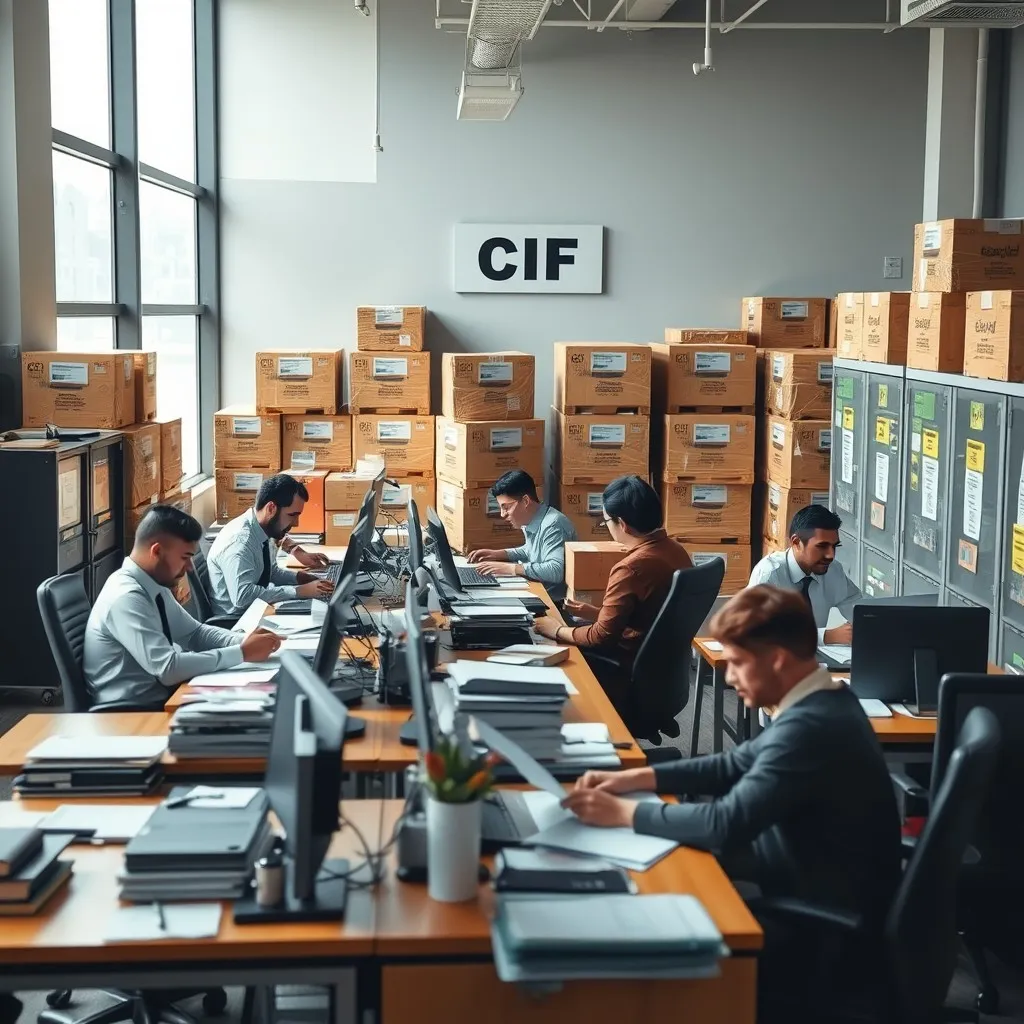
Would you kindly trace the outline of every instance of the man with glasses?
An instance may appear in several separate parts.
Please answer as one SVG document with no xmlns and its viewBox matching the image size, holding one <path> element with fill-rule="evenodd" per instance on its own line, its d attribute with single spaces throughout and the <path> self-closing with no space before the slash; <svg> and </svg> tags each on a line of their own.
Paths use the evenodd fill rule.
<svg viewBox="0 0 1024 1024">
<path fill-rule="evenodd" d="M 514 527 L 523 531 L 525 543 L 519 547 L 500 549 L 479 549 L 469 553 L 469 562 L 476 564 L 482 574 L 490 576 L 518 576 L 543 583 L 553 601 L 562 601 L 565 596 L 565 542 L 578 540 L 572 522 L 559 511 L 540 501 L 534 480 L 527 472 L 517 469 L 504 474 L 493 486 L 490 492 L 498 506 L 501 517 Z"/>
</svg>

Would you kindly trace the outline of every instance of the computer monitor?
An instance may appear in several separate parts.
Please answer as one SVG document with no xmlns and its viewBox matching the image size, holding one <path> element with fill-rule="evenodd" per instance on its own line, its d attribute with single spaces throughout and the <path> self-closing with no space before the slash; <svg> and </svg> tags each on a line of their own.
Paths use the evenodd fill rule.
<svg viewBox="0 0 1024 1024">
<path fill-rule="evenodd" d="M 435 547 L 444 582 L 455 591 L 462 592 L 463 588 L 444 526 L 432 506 L 428 506 L 427 513 L 427 531 Z"/>
<path fill-rule="evenodd" d="M 414 732 L 416 743 L 421 753 L 432 749 L 438 730 L 435 716 L 425 642 L 420 621 L 419 607 L 414 594 L 414 584 L 411 580 L 406 589 L 405 621 L 406 635 L 406 662 L 413 717 L 403 728 L 403 734 Z"/>
<path fill-rule="evenodd" d="M 416 504 L 414 500 L 410 498 L 407 509 L 407 528 L 409 539 L 409 556 L 408 561 L 410 574 L 414 574 L 423 564 L 423 551 L 422 528 Z"/>
<path fill-rule="evenodd" d="M 987 669 L 990 612 L 987 608 L 903 606 L 877 602 L 867 602 L 854 606 L 851 669 L 851 687 L 859 698 L 877 698 L 885 702 L 914 704 L 924 713 L 937 706 L 939 681 L 947 672 L 984 673 Z"/>
<path fill-rule="evenodd" d="M 324 860 L 333 836 L 340 826 L 339 796 L 342 777 L 342 757 L 347 711 L 305 661 L 293 652 L 282 652 L 270 749 L 264 783 L 272 808 L 285 832 L 285 874 L 284 897 L 278 907 L 260 907 L 254 899 L 244 900 L 236 908 L 236 920 L 283 921 L 337 920 L 345 915 L 347 860 Z"/>
<path fill-rule="evenodd" d="M 385 466 L 381 468 L 370 484 L 363 498 L 357 519 L 367 515 L 371 524 L 371 530 L 375 523 L 377 514 L 380 508 L 386 472 Z"/>
</svg>

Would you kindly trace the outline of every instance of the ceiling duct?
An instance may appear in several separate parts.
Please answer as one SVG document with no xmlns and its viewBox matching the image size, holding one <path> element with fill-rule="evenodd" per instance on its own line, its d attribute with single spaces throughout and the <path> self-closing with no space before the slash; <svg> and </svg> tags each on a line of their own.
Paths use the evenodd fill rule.
<svg viewBox="0 0 1024 1024">
<path fill-rule="evenodd" d="M 1024 3 L 1017 0 L 975 0 L 969 3 L 958 0 L 901 0 L 901 25 L 906 27 L 985 28 L 1011 29 L 1024 25 Z"/>
<path fill-rule="evenodd" d="M 643 23 L 660 21 L 674 4 L 676 0 L 633 0 L 626 9 L 626 21 L 633 21 Z M 639 29 L 639 31 L 646 31 L 646 29 Z"/>
</svg>

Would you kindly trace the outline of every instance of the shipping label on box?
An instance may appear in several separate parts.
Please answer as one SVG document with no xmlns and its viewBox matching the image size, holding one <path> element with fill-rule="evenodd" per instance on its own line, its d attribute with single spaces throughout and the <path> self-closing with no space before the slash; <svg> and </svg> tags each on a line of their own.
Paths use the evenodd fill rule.
<svg viewBox="0 0 1024 1024">
<path fill-rule="evenodd" d="M 831 412 L 833 367 L 834 350 L 775 350 L 768 353 L 765 387 L 765 407 L 769 413 L 790 419 L 815 419 L 828 418 Z"/>
<path fill-rule="evenodd" d="M 453 549 L 464 554 L 482 548 L 506 548 L 523 544 L 523 533 L 501 517 L 497 502 L 487 489 L 464 489 L 440 479 L 436 484 L 437 498 L 436 508 Z"/>
<path fill-rule="evenodd" d="M 430 416 L 374 415 L 353 415 L 353 458 L 355 462 L 375 455 L 383 459 L 390 475 L 395 476 L 420 475 L 432 476 L 434 472 L 434 418 Z"/>
<path fill-rule="evenodd" d="M 756 393 L 756 355 L 747 344 L 719 344 L 706 342 L 698 344 L 652 344 L 654 405 L 659 411 L 670 412 L 701 406 L 726 407 L 754 407 Z"/>
<path fill-rule="evenodd" d="M 827 489 L 817 490 L 806 488 L 792 489 L 769 480 L 763 487 L 764 499 L 762 522 L 762 535 L 783 546 L 788 546 L 789 534 L 789 525 L 795 512 L 811 504 L 819 504 L 830 508 L 829 493 Z"/>
<path fill-rule="evenodd" d="M 624 558 L 627 550 L 613 540 L 588 542 L 582 541 L 565 543 L 565 584 L 575 591 L 605 590 L 611 570 Z"/>
<path fill-rule="evenodd" d="M 122 428 L 124 439 L 123 455 L 124 475 L 124 496 L 126 507 L 133 508 L 158 500 L 162 487 L 161 456 L 161 425 L 153 422 L 133 425 Z"/>
<path fill-rule="evenodd" d="M 746 330 L 693 328 L 689 329 L 679 328 L 666 328 L 664 332 L 664 343 L 669 344 L 710 345 L 748 345 Z"/>
<path fill-rule="evenodd" d="M 282 442 L 281 463 L 284 468 L 293 467 L 304 469 L 326 469 L 330 471 L 348 471 L 353 467 L 352 448 L 352 418 L 348 415 L 329 416 L 314 414 L 297 415 L 288 414 L 281 417 L 282 429 Z"/>
<path fill-rule="evenodd" d="M 499 420 L 528 420 L 534 418 L 535 364 L 534 356 L 519 352 L 447 354 L 442 355 L 442 411 L 444 416 L 464 422 Z"/>
<path fill-rule="evenodd" d="M 966 314 L 966 294 L 916 292 L 911 294 L 909 318 L 907 366 L 936 372 L 963 373 Z"/>
<path fill-rule="evenodd" d="M 268 351 L 256 353 L 256 407 L 259 412 L 302 413 L 315 411 L 334 416 L 341 410 L 344 352 L 340 350 L 289 351 Z"/>
<path fill-rule="evenodd" d="M 258 414 L 252 406 L 230 406 L 216 413 L 214 419 L 214 466 L 221 468 L 244 468 L 259 467 L 274 472 L 281 468 L 281 416 L 275 413 Z"/>
<path fill-rule="evenodd" d="M 215 482 L 217 519 L 222 522 L 235 518 L 254 506 L 258 492 L 265 480 L 274 473 L 261 469 L 215 469 Z"/>
<path fill-rule="evenodd" d="M 600 541 L 610 539 L 603 515 L 603 484 L 568 484 L 562 483 L 557 485 L 556 506 L 569 519 L 576 531 L 577 538 L 582 541 L 596 540 Z"/>
<path fill-rule="evenodd" d="M 1024 228 L 1021 220 L 988 220 L 950 219 L 918 224 L 915 229 L 913 288 L 921 292 L 964 292 L 986 289 L 1004 289 L 1024 286 Z"/>
<path fill-rule="evenodd" d="M 426 415 L 430 414 L 430 354 L 424 352 L 410 353 L 376 354 L 359 352 L 350 356 L 349 390 L 350 394 L 349 406 L 352 413 L 369 412 L 402 412 Z"/>
<path fill-rule="evenodd" d="M 1024 291 L 982 291 L 968 293 L 966 301 L 966 324 L 963 373 L 968 376 L 1011 382 L 1024 382 Z"/>
<path fill-rule="evenodd" d="M 864 294 L 864 321 L 862 351 L 862 359 L 894 365 L 906 365 L 907 355 L 910 307 L 910 292 L 869 292 Z"/>
<path fill-rule="evenodd" d="M 67 352 L 23 352 L 22 357 L 22 419 L 24 427 L 45 427 L 48 423 L 71 428 L 117 429 L 135 422 L 135 379 L 133 354 L 129 352 L 76 354 Z"/>
<path fill-rule="evenodd" d="M 520 469 L 528 473 L 539 486 L 543 482 L 544 460 L 544 421 L 538 419 L 510 422 L 498 421 L 463 423 L 444 417 L 436 417 L 435 436 L 436 475 L 464 488 L 490 487 L 498 478 L 513 469 Z"/>
<path fill-rule="evenodd" d="M 685 479 L 752 484 L 754 479 L 755 420 L 752 415 L 705 413 L 700 412 L 665 416 L 660 478 L 668 482 Z"/>
<path fill-rule="evenodd" d="M 665 528 L 669 536 L 689 540 L 712 540 L 719 541 L 729 539 L 749 543 L 751 532 L 752 487 L 748 485 L 714 483 L 662 482 L 660 487 L 665 519 Z"/>
<path fill-rule="evenodd" d="M 135 415 L 137 421 L 147 421 L 155 418 L 157 414 L 157 352 L 133 352 L 135 391 Z"/>
<path fill-rule="evenodd" d="M 697 542 L 691 545 L 684 544 L 695 568 L 706 564 L 716 557 L 725 561 L 725 573 L 720 591 L 720 596 L 729 596 L 737 593 L 748 585 L 751 568 L 751 549 L 749 545 L 729 544 L 712 544 L 705 542 Z"/>
<path fill-rule="evenodd" d="M 433 478 L 417 477 L 395 479 L 395 484 L 385 483 L 383 488 L 377 516 L 376 525 L 384 529 L 408 522 L 408 504 L 414 500 L 421 525 L 425 522 L 427 508 L 435 505 L 435 482 Z"/>
<path fill-rule="evenodd" d="M 558 431 L 556 446 L 557 471 L 559 480 L 566 483 L 587 481 L 607 483 L 619 476 L 633 474 L 646 478 L 649 472 L 650 420 L 649 416 L 629 415 L 571 415 L 556 411 L 554 421 Z"/>
<path fill-rule="evenodd" d="M 357 346 L 360 351 L 399 352 L 421 352 L 424 347 L 426 307 L 420 306 L 392 306 L 362 306 L 357 308 Z"/>
<path fill-rule="evenodd" d="M 746 326 L 748 342 L 760 348 L 792 348 L 823 347 L 825 342 L 827 313 L 827 300 L 823 298 L 803 298 L 749 297 L 742 300 L 741 317 Z"/>
<path fill-rule="evenodd" d="M 325 545 L 330 547 L 347 546 L 353 530 L 356 524 L 357 511 L 327 511 L 325 523 Z"/>
<path fill-rule="evenodd" d="M 838 294 L 835 300 L 837 309 L 838 357 L 854 360 L 863 359 L 864 343 L 864 292 L 846 292 Z"/>
<path fill-rule="evenodd" d="M 768 479 L 790 488 L 811 488 L 824 491 L 828 489 L 832 438 L 832 420 L 812 420 L 792 421 L 771 415 L 765 424 L 766 468 Z"/>
<path fill-rule="evenodd" d="M 651 348 L 647 345 L 620 343 L 575 343 L 557 342 L 554 347 L 555 407 L 563 410 L 583 412 L 596 409 L 606 412 L 632 411 L 649 415 L 651 399 Z"/>
</svg>

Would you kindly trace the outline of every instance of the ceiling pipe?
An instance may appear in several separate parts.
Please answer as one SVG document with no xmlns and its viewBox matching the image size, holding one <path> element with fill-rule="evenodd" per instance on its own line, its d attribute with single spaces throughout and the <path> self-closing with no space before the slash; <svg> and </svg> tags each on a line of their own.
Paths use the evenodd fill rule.
<svg viewBox="0 0 1024 1024">
<path fill-rule="evenodd" d="M 541 28 L 579 29 L 593 30 L 602 26 L 622 31 L 645 30 L 703 30 L 707 27 L 704 22 L 626 21 L 611 23 L 605 26 L 603 21 L 585 20 L 558 20 L 544 19 Z M 745 22 L 736 26 L 737 30 L 755 30 L 780 31 L 803 30 L 826 31 L 830 30 L 843 31 L 862 30 L 884 32 L 893 27 L 883 22 L 823 22 L 815 23 L 757 22 L 749 23 Z M 469 25 L 469 18 L 437 17 L 435 21 L 435 28 L 440 29 L 446 28 L 463 29 Z M 717 22 L 712 24 L 712 28 L 720 30 L 732 23 Z"/>
<path fill-rule="evenodd" d="M 972 217 L 976 219 L 983 217 L 986 121 L 987 75 L 989 44 L 989 30 L 981 27 L 978 31 L 978 46 L 976 80 L 975 125 L 974 124 L 973 207 Z"/>
<path fill-rule="evenodd" d="M 726 34 L 732 31 L 747 20 L 748 18 L 767 3 L 767 0 L 756 0 L 756 2 L 742 14 L 727 26 L 720 29 L 721 34 Z"/>
<path fill-rule="evenodd" d="M 698 62 L 694 62 L 693 67 L 693 72 L 695 76 L 700 76 L 704 71 L 714 71 L 711 42 L 711 31 L 712 17 L 711 12 L 712 0 L 706 0 L 706 15 L 704 56 L 703 63 Z"/>
<path fill-rule="evenodd" d="M 603 32 L 606 27 L 612 22 L 615 16 L 625 3 L 627 0 L 617 0 L 617 1 L 605 19 L 597 29 L 597 32 Z"/>
</svg>

